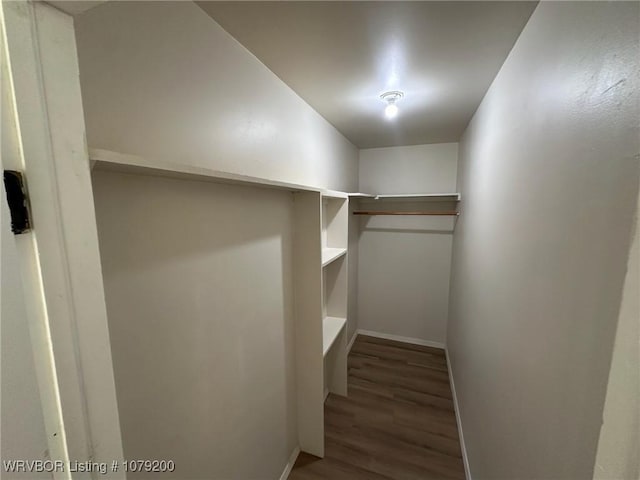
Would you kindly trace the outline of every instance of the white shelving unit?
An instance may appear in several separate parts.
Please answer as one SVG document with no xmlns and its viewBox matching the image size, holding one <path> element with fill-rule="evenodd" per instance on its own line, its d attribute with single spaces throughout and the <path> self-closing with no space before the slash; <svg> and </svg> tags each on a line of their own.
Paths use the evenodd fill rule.
<svg viewBox="0 0 640 480">
<path fill-rule="evenodd" d="M 301 450 L 320 457 L 324 457 L 324 400 L 329 392 L 342 395 L 347 395 L 347 353 L 346 348 L 347 292 L 348 195 L 340 192 L 321 192 L 302 191 L 294 193 L 295 236 L 294 241 L 294 267 L 296 323 L 296 362 L 299 438 Z"/>
<path fill-rule="evenodd" d="M 296 358 L 296 380 L 298 435 L 301 450 L 320 457 L 324 457 L 324 401 L 328 392 L 347 395 L 347 357 L 346 353 L 347 289 L 348 194 L 340 192 L 323 190 L 315 187 L 235 174 L 206 168 L 154 161 L 138 156 L 90 148 L 92 168 L 167 177 L 286 190 L 292 193 L 294 200 L 294 224 L 293 260 Z"/>
<path fill-rule="evenodd" d="M 347 261 L 346 257 L 348 241 L 348 195 L 340 192 L 322 192 L 322 232 L 321 239 L 323 255 L 322 283 L 323 303 L 322 315 L 323 319 L 324 391 L 325 398 L 329 392 L 343 395 L 347 395 L 347 381 L 346 350 L 347 342 L 346 333 L 347 311 Z"/>
</svg>

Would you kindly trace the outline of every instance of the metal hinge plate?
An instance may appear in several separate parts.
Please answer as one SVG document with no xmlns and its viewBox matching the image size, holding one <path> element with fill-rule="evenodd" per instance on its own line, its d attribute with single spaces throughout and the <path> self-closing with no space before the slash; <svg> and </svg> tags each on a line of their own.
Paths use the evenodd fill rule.
<svg viewBox="0 0 640 480">
<path fill-rule="evenodd" d="M 14 234 L 20 234 L 28 232 L 31 228 L 31 223 L 29 211 L 29 204 L 22 172 L 11 170 L 4 170 L 4 185 L 11 217 L 11 229 Z"/>
</svg>

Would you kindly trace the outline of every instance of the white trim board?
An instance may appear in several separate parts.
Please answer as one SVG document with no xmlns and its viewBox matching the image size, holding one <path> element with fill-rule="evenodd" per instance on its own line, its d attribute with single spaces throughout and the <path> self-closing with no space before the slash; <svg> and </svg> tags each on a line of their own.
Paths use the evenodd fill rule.
<svg viewBox="0 0 640 480">
<path fill-rule="evenodd" d="M 97 234 L 78 71 L 78 63 L 73 21 L 72 17 L 43 2 L 2 2 L 0 6 L 3 70 L 7 74 L 6 93 L 12 110 L 10 122 L 16 139 L 17 151 L 3 157 L 3 167 L 26 171 L 34 231 L 15 238 L 25 295 L 32 349 L 49 448 L 49 456 L 52 461 L 107 462 L 123 461 L 123 452 Z M 52 478 L 71 479 L 69 472 L 53 471 Z M 126 478 L 125 472 L 110 472 L 110 478 Z"/>
<path fill-rule="evenodd" d="M 347 350 L 347 355 L 349 354 L 351 350 L 359 332 L 356 330 L 352 336 L 347 346 L 346 352 Z"/>
<path fill-rule="evenodd" d="M 445 348 L 446 359 L 451 391 L 453 399 L 455 413 L 459 436 L 459 438 L 464 467 L 466 480 L 472 480 L 463 432 L 461 418 L 459 410 L 452 369 L 449 357 L 448 350 Z"/>
<path fill-rule="evenodd" d="M 442 349 L 446 351 L 446 347 L 444 343 L 420 339 L 411 337 L 407 337 L 389 334 L 373 331 L 368 330 L 358 329 L 356 334 L 360 334 L 368 336 L 391 340 L 406 343 Z"/>
<path fill-rule="evenodd" d="M 290 474 L 300 452 L 300 447 L 296 446 L 293 451 L 280 477 L 280 480 L 287 480 Z"/>
</svg>

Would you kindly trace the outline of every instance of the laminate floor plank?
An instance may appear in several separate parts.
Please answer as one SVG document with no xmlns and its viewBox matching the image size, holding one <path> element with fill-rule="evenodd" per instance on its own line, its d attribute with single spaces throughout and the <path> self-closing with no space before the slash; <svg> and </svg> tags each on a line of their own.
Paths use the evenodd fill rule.
<svg viewBox="0 0 640 480">
<path fill-rule="evenodd" d="M 290 479 L 297 478 L 307 480 L 321 480 L 325 479 L 348 480 L 392 480 L 391 478 L 359 467 L 349 462 L 344 462 L 335 458 L 328 458 L 320 459 L 312 455 L 302 452 L 297 459 L 295 467 L 295 478 L 293 472 L 289 477 Z"/>
<path fill-rule="evenodd" d="M 406 343 L 397 341 L 364 335 L 359 335 L 359 339 L 361 343 L 384 345 L 388 347 L 396 347 L 402 350 L 409 351 L 415 351 L 432 354 L 440 357 L 446 360 L 446 357 L 443 349 L 432 347 Z"/>
<path fill-rule="evenodd" d="M 393 360 L 400 361 L 406 364 L 413 365 L 423 365 L 441 369 L 442 371 L 446 371 L 446 357 L 418 351 L 409 350 L 405 351 L 396 347 L 389 347 L 378 344 L 370 344 L 364 343 L 356 346 L 354 342 L 352 349 L 353 354 L 388 360 Z"/>
<path fill-rule="evenodd" d="M 397 388 L 403 389 L 412 392 L 426 393 L 448 399 L 452 399 L 450 387 L 447 383 L 432 380 L 425 376 L 415 377 L 405 377 L 387 372 L 382 372 L 375 368 L 367 369 L 351 369 L 349 372 L 349 379 L 353 378 L 356 381 L 361 380 L 365 380 L 371 383 L 392 389 Z"/>
<path fill-rule="evenodd" d="M 383 359 L 367 356 L 360 356 L 355 354 L 349 357 L 348 364 L 348 369 L 359 370 L 366 369 L 372 367 L 375 371 L 379 371 L 383 373 L 390 373 L 407 377 L 423 376 L 427 378 L 446 383 L 449 381 L 445 363 L 443 371 L 438 364 L 432 365 L 418 365 L 410 364 L 400 361 Z"/>
<path fill-rule="evenodd" d="M 465 478 L 457 428 L 444 351 L 439 349 L 360 335 L 355 340 L 348 361 L 348 398 L 330 394 L 325 403 L 325 457 L 321 459 L 304 453 L 300 454 L 289 477 L 292 480 L 346 479 L 361 480 L 461 480 Z"/>
</svg>

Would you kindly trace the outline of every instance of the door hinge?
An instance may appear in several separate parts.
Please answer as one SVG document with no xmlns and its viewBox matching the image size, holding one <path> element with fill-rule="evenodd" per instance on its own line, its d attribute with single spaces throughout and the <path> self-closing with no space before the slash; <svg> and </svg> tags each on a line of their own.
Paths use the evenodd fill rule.
<svg viewBox="0 0 640 480">
<path fill-rule="evenodd" d="M 4 185 L 11 217 L 11 229 L 14 234 L 20 234 L 28 232 L 31 227 L 31 223 L 29 211 L 29 204 L 25 186 L 23 174 L 21 172 L 12 170 L 4 170 Z"/>
</svg>

